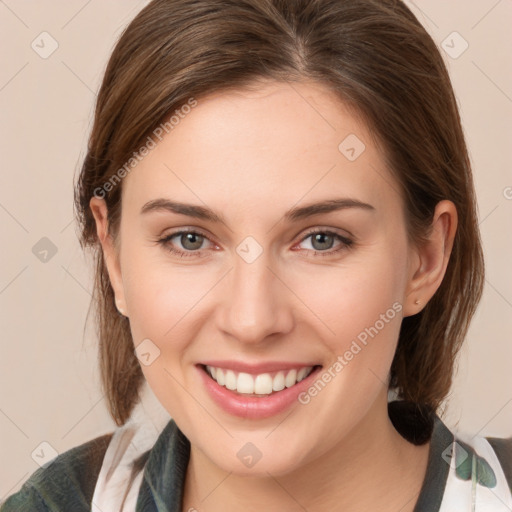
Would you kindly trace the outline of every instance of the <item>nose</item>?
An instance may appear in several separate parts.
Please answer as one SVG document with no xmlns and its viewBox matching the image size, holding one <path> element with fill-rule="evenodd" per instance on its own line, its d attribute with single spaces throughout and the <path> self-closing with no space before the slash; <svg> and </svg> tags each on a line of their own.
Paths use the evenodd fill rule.
<svg viewBox="0 0 512 512">
<path fill-rule="evenodd" d="M 234 267 L 225 278 L 224 298 L 219 306 L 218 317 L 218 326 L 220 330 L 244 344 L 256 344 L 267 341 L 271 335 L 286 334 L 292 330 L 293 322 L 291 294 L 278 276 L 278 272 L 270 268 L 269 260 L 264 253 L 250 264 L 236 254 L 234 261 Z"/>
</svg>

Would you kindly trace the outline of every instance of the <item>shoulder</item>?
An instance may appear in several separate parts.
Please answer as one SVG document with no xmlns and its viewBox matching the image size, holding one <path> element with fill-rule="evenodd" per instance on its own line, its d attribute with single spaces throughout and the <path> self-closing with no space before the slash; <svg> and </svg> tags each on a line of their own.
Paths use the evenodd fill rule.
<svg viewBox="0 0 512 512">
<path fill-rule="evenodd" d="M 456 473 L 460 478 L 464 478 L 469 471 L 469 475 L 476 475 L 476 482 L 481 485 L 488 488 L 494 488 L 500 484 L 504 488 L 508 488 L 509 492 L 512 493 L 512 437 L 508 438 L 501 438 L 477 436 L 470 437 L 468 436 L 458 435 L 455 439 L 455 457 Z"/>
<path fill-rule="evenodd" d="M 89 510 L 98 476 L 106 450 L 113 434 L 106 434 L 67 451 L 57 457 L 36 471 L 16 494 L 9 497 L 0 507 L 0 512 L 39 511 L 70 511 L 77 512 Z"/>
<path fill-rule="evenodd" d="M 486 439 L 492 448 L 496 455 L 500 463 L 509 486 L 512 493 L 512 436 L 508 438 L 501 438 L 487 437 Z"/>
<path fill-rule="evenodd" d="M 512 438 L 494 438 L 456 433 L 451 451 L 450 470 L 445 492 L 443 503 L 446 508 L 440 508 L 441 512 L 452 509 L 456 504 L 478 512 L 490 512 L 512 510 Z"/>
<path fill-rule="evenodd" d="M 395 427 L 406 439 L 415 444 L 423 444 L 426 439 L 430 439 L 430 450 L 426 474 L 415 511 L 453 512 L 455 510 L 472 510 L 476 512 L 503 512 L 512 510 L 512 438 L 498 438 L 475 435 L 456 429 L 450 429 L 437 414 L 416 404 L 396 401 L 388 404 L 390 418 Z"/>
</svg>

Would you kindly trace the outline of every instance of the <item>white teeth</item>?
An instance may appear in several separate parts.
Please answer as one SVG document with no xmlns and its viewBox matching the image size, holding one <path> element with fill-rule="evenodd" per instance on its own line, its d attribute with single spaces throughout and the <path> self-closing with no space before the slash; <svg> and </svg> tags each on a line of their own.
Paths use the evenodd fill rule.
<svg viewBox="0 0 512 512">
<path fill-rule="evenodd" d="M 273 391 L 280 391 L 285 388 L 285 375 L 283 371 L 279 371 L 276 375 L 273 380 L 273 384 L 272 387 Z"/>
<path fill-rule="evenodd" d="M 307 368 L 302 368 L 298 371 L 297 376 L 297 382 L 299 382 L 304 379 L 307 373 Z"/>
<path fill-rule="evenodd" d="M 225 387 L 230 390 L 236 390 L 237 388 L 237 378 L 235 374 L 232 370 L 227 370 L 225 373 Z"/>
<path fill-rule="evenodd" d="M 216 369 L 216 375 L 215 379 L 218 383 L 220 385 L 225 385 L 225 379 L 224 372 L 220 369 Z"/>
<path fill-rule="evenodd" d="M 294 369 L 287 371 L 279 371 L 272 377 L 270 373 L 265 373 L 254 376 L 250 374 L 242 372 L 237 374 L 232 370 L 226 370 L 210 366 L 206 366 L 207 372 L 219 385 L 224 386 L 228 389 L 243 394 L 269 395 L 273 392 L 277 392 L 292 386 L 306 378 L 312 371 L 314 367 L 303 367 L 298 370 Z"/>
<path fill-rule="evenodd" d="M 285 386 L 288 388 L 294 385 L 297 381 L 296 379 L 297 375 L 297 370 L 293 369 L 294 370 L 290 370 L 286 376 L 285 381 Z"/>
<path fill-rule="evenodd" d="M 254 387 L 254 394 L 270 394 L 273 389 L 273 380 L 269 373 L 261 374 L 256 377 Z"/>
<path fill-rule="evenodd" d="M 238 376 L 237 385 L 237 392 L 241 393 L 250 394 L 254 393 L 254 378 L 250 374 L 241 372 Z"/>
</svg>

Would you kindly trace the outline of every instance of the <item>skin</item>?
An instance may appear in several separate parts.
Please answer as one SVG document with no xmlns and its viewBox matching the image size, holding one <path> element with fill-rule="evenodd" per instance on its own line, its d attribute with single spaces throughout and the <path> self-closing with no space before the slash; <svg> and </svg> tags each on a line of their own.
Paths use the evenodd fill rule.
<svg viewBox="0 0 512 512">
<path fill-rule="evenodd" d="M 114 241 L 107 233 L 106 208 L 103 199 L 92 198 L 91 205 L 119 309 L 129 318 L 135 346 L 148 337 L 160 350 L 160 356 L 142 370 L 152 390 L 191 443 L 191 457 L 187 472 L 183 510 L 218 511 L 233 510 L 308 511 L 347 510 L 412 511 L 425 475 L 429 445 L 413 446 L 395 430 L 387 415 L 387 383 L 402 318 L 419 312 L 437 290 L 445 273 L 457 224 L 456 207 L 447 200 L 437 204 L 430 240 L 419 248 L 408 241 L 399 186 L 385 165 L 383 153 L 364 123 L 323 85 L 307 82 L 288 84 L 268 81 L 251 90 L 218 93 L 199 99 L 199 103 L 123 180 L 120 238 Z M 235 359 L 248 362 L 289 361 L 321 363 L 325 370 L 350 347 L 352 341 L 398 301 L 403 309 L 306 405 L 296 403 L 279 415 L 254 421 L 233 416 L 220 409 L 206 393 L 195 364 L 208 359 Z M 225 223 L 216 223 L 163 211 L 140 214 L 146 202 L 159 198 L 205 206 L 224 216 Z M 283 215 L 291 208 L 342 196 L 370 204 L 375 209 L 349 208 L 286 222 Z M 207 237 L 192 245 L 178 235 L 167 244 L 190 254 L 186 258 L 174 254 L 156 241 L 182 228 L 194 228 Z M 355 134 L 367 147 L 353 163 L 338 150 L 338 145 L 350 134 Z M 264 252 L 249 265 L 235 250 L 247 236 L 253 236 Z M 319 245 L 308 233 L 308 228 L 327 229 L 354 241 L 349 248 L 336 238 Z M 261 451 L 263 457 L 250 469 L 235 454 L 249 441 Z M 313 255 L 315 249 L 331 255 Z"/>
</svg>

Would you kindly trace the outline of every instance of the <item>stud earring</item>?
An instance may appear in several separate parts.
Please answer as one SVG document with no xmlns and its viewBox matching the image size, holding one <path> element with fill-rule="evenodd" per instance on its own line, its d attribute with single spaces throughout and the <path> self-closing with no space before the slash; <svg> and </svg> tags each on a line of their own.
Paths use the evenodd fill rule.
<svg viewBox="0 0 512 512">
<path fill-rule="evenodd" d="M 418 301 L 417 299 L 415 302 L 416 305 L 419 305 L 420 303 L 419 299 Z"/>
</svg>

